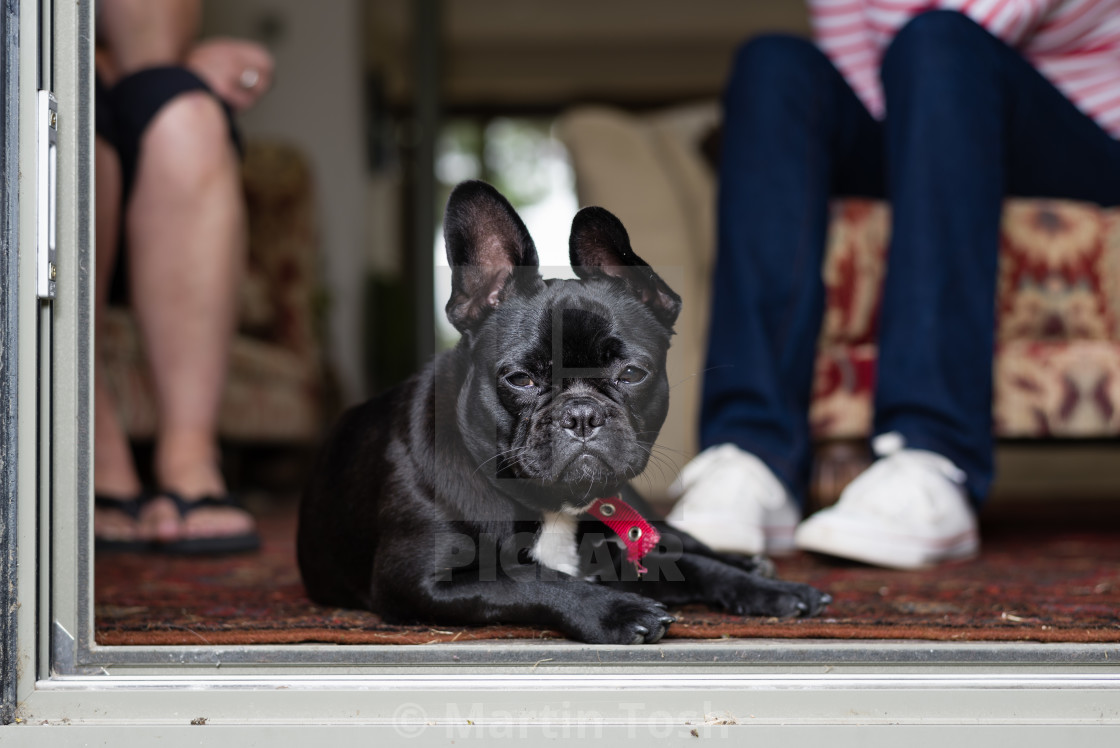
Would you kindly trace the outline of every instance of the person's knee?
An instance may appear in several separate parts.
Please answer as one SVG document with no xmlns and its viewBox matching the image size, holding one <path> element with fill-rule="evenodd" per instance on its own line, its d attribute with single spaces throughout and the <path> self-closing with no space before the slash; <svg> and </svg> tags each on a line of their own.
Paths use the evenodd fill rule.
<svg viewBox="0 0 1120 748">
<path fill-rule="evenodd" d="M 958 11 L 948 10 L 934 10 L 917 14 L 898 31 L 885 52 L 882 64 L 882 76 L 907 77 L 920 73 L 924 70 L 936 70 L 944 60 L 967 60 L 974 57 L 994 41 L 990 34 L 968 16 Z"/>
<path fill-rule="evenodd" d="M 753 38 L 740 46 L 736 52 L 728 85 L 728 96 L 747 94 L 754 98 L 765 95 L 767 91 L 785 91 L 794 82 L 830 64 L 822 52 L 809 40 L 791 35 L 770 34 Z"/>
<path fill-rule="evenodd" d="M 203 185 L 217 173 L 225 173 L 236 168 L 226 115 L 220 103 L 210 94 L 203 92 L 190 92 L 173 99 L 163 106 L 151 122 L 142 139 L 140 157 L 140 171 L 146 162 L 163 167 L 160 172 L 171 172 L 182 186 Z"/>
</svg>

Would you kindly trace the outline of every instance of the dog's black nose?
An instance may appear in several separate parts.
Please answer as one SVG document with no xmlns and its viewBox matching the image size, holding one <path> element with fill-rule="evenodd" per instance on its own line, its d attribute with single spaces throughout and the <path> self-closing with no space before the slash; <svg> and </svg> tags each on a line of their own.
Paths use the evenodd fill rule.
<svg viewBox="0 0 1120 748">
<path fill-rule="evenodd" d="M 563 407 L 559 421 L 562 428 L 572 436 L 581 440 L 587 440 L 594 436 L 604 424 L 605 418 L 604 411 L 597 402 L 588 398 L 580 398 L 568 402 Z"/>
</svg>

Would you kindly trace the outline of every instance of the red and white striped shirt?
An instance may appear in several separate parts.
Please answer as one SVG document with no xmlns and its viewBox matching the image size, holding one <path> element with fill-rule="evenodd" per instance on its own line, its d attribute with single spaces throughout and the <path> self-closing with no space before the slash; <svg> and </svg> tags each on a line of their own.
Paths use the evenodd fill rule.
<svg viewBox="0 0 1120 748">
<path fill-rule="evenodd" d="M 911 17 L 924 10 L 941 9 L 959 10 L 1020 52 L 1071 101 L 1114 137 L 1120 138 L 1120 0 L 809 0 L 811 21 L 818 45 L 831 59 L 872 114 L 881 119 L 886 111 L 879 76 L 880 58 L 893 36 Z"/>
</svg>

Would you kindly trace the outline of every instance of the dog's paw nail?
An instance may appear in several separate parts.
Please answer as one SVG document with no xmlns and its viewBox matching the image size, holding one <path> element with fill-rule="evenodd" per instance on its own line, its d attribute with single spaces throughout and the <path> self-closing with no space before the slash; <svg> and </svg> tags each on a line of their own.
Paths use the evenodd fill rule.
<svg viewBox="0 0 1120 748">
<path fill-rule="evenodd" d="M 676 618 L 672 616 L 663 616 L 658 620 L 663 624 L 667 625 L 676 622 Z"/>
<path fill-rule="evenodd" d="M 809 611 L 809 605 L 804 602 L 798 602 L 797 605 L 798 615 L 806 615 Z"/>
<path fill-rule="evenodd" d="M 656 601 L 653 603 L 655 607 L 662 609 L 667 609 L 667 605 L 659 601 Z"/>
<path fill-rule="evenodd" d="M 832 596 L 828 594 L 823 594 L 820 599 L 821 606 L 832 604 L 833 600 Z"/>
</svg>

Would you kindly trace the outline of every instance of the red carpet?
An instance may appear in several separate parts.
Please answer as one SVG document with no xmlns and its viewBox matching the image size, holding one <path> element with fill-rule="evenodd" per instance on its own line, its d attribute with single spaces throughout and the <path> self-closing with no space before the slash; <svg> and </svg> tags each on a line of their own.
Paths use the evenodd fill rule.
<svg viewBox="0 0 1120 748">
<path fill-rule="evenodd" d="M 889 571 L 802 555 L 778 560 L 783 578 L 811 583 L 831 593 L 835 601 L 820 617 L 803 620 L 745 619 L 701 609 L 674 611 L 678 618 L 666 638 L 718 638 L 731 637 L 1076 642 L 1120 642 L 1120 522 L 1116 516 L 1030 523 L 993 519 L 983 523 L 983 553 L 979 559 L 921 572 Z M 294 559 L 294 507 L 287 505 L 263 513 L 260 518 L 264 544 L 260 554 L 216 559 L 191 559 L 149 555 L 102 554 L 97 557 L 95 574 L 96 640 L 101 645 L 270 644 L 305 642 L 403 644 L 490 639 L 559 637 L 555 632 L 519 627 L 389 626 L 370 613 L 316 606 L 305 598 Z"/>
</svg>

